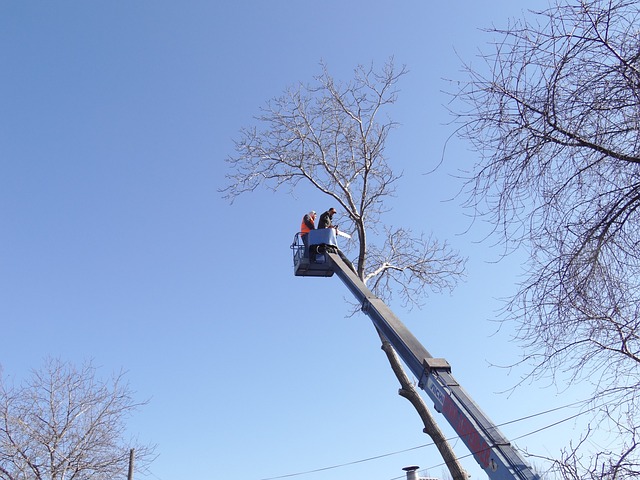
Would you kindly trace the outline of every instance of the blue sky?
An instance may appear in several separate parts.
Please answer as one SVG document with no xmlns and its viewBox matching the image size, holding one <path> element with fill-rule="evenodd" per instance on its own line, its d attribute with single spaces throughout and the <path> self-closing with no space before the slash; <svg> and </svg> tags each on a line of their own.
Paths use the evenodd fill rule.
<svg viewBox="0 0 640 480">
<path fill-rule="evenodd" d="M 519 1 L 390 2 L 195 1 L 136 0 L 124 2 L 1 2 L 0 9 L 0 278 L 1 364 L 5 375 L 18 380 L 50 354 L 76 363 L 91 358 L 104 374 L 125 369 L 138 398 L 151 400 L 129 423 L 130 432 L 144 442 L 158 443 L 158 456 L 148 477 L 161 480 L 242 478 L 259 480 L 318 470 L 295 478 L 314 480 L 364 478 L 384 480 L 401 477 L 405 465 L 417 465 L 440 477 L 442 464 L 409 403 L 397 395 L 397 386 L 369 320 L 361 315 L 346 319 L 348 292 L 338 279 L 294 278 L 289 247 L 303 212 L 330 208 L 329 200 L 309 191 L 294 196 L 260 190 L 229 205 L 220 195 L 234 138 L 266 102 L 292 83 L 311 80 L 323 59 L 335 77 L 348 80 L 357 63 L 382 63 L 392 55 L 411 72 L 400 82 L 400 99 L 389 113 L 401 124 L 389 140 L 387 152 L 392 166 L 405 173 L 387 221 L 447 240 L 469 260 L 466 281 L 450 295 L 429 297 L 423 310 L 404 311 L 398 304 L 390 306 L 433 355 L 450 360 L 455 377 L 497 424 L 508 422 L 580 399 L 582 393 L 529 383 L 510 394 L 502 393 L 517 383 L 519 372 L 489 366 L 516 362 L 519 352 L 506 326 L 497 332 L 495 320 L 503 298 L 514 291 L 523 257 L 516 254 L 496 263 L 501 251 L 481 241 L 487 229 L 479 224 L 466 233 L 470 220 L 454 196 L 461 184 L 452 175 L 473 165 L 475 154 L 455 139 L 448 144 L 444 164 L 433 173 L 453 128 L 445 107 L 444 79 L 460 77 L 460 57 L 470 61 L 489 38 L 478 29 L 522 13 Z M 516 445 L 539 455 L 553 455 L 581 426 L 570 422 L 515 440 Z M 502 427 L 512 440 L 576 413 L 568 409 Z M 462 459 L 475 478 L 485 478 L 472 459 Z M 454 441 L 459 456 L 468 455 L 462 444 Z M 545 1 L 530 1 L 527 7 L 544 7 Z M 452 435 L 442 416 L 437 421 Z"/>
</svg>

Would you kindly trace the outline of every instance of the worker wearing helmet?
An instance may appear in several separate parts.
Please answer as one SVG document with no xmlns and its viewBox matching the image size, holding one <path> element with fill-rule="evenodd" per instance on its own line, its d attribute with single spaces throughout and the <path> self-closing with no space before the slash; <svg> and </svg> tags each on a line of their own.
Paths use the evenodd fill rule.
<svg viewBox="0 0 640 480">
<path fill-rule="evenodd" d="M 304 244 L 307 248 L 307 243 L 308 235 L 310 231 L 316 228 L 315 226 L 316 212 L 312 210 L 309 213 L 305 214 L 302 220 L 300 228 L 300 235 Z"/>
</svg>

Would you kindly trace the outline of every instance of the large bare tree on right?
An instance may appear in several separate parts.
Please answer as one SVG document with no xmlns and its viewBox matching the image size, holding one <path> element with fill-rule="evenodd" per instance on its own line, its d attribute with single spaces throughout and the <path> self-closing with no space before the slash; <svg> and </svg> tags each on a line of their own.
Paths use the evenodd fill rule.
<svg viewBox="0 0 640 480">
<path fill-rule="evenodd" d="M 639 449 L 640 347 L 640 9 L 637 0 L 558 0 L 543 11 L 529 12 L 528 18 L 511 22 L 505 29 L 493 28 L 487 31 L 494 39 L 492 51 L 480 53 L 481 65 L 467 65 L 468 78 L 453 101 L 462 137 L 471 141 L 481 158 L 466 182 L 469 203 L 479 216 L 489 217 L 507 246 L 526 244 L 532 250 L 526 278 L 505 312 L 518 323 L 517 336 L 526 348 L 524 362 L 530 366 L 530 379 L 548 375 L 559 387 L 578 382 L 591 383 L 592 406 L 601 406 L 590 427 L 555 463 L 562 478 L 637 478 L 640 473 Z M 596 442 L 605 429 L 612 429 L 606 447 Z"/>
</svg>

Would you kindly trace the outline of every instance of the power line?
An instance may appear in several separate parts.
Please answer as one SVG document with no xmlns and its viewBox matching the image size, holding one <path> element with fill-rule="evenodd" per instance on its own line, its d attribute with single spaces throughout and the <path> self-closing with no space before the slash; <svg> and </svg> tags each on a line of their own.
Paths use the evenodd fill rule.
<svg viewBox="0 0 640 480">
<path fill-rule="evenodd" d="M 425 444 L 410 448 L 343 463 L 304 471 L 286 474 L 277 476 L 261 478 L 260 480 L 276 480 L 300 476 L 344 467 L 367 462 L 423 448 L 434 445 L 433 441 Z M 575 402 L 511 420 L 497 425 L 499 427 L 516 423 L 579 405 L 584 405 L 589 402 L 583 400 Z M 526 437 L 553 427 L 570 420 L 579 417 L 599 407 L 595 406 L 591 408 L 578 413 L 514 438 L 513 440 L 520 439 Z M 470 458 L 477 451 L 458 457 L 461 459 Z M 447 441 L 453 441 L 459 439 L 458 435 L 447 439 Z M 432 469 L 444 466 L 444 462 L 427 469 Z M 395 480 L 405 477 L 401 476 L 389 480 Z"/>
<path fill-rule="evenodd" d="M 571 416 L 562 419 L 550 424 L 526 433 L 512 439 L 513 441 L 530 436 L 576 418 L 596 409 L 598 405 Z M 507 425 L 549 413 L 580 404 L 586 403 L 587 402 L 582 401 L 560 407 L 559 407 L 535 414 L 500 424 L 499 426 Z M 446 465 L 443 461 L 441 463 L 426 468 L 425 470 L 440 468 Z M 470 457 L 479 452 L 473 452 L 457 457 L 460 459 L 465 459 Z M 395 477 L 389 480 L 398 480 L 405 477 L 401 476 L 399 477 Z M 456 439 L 460 437 L 454 437 L 453 439 Z M 448 439 L 449 442 L 452 439 Z"/>
<path fill-rule="evenodd" d="M 432 443 L 422 445 L 406 449 L 357 460 L 344 463 L 301 472 L 294 473 L 259 479 L 262 480 L 274 480 L 304 475 L 317 472 L 339 468 L 360 463 L 362 463 L 410 451 L 419 449 L 434 444 Z"/>
</svg>

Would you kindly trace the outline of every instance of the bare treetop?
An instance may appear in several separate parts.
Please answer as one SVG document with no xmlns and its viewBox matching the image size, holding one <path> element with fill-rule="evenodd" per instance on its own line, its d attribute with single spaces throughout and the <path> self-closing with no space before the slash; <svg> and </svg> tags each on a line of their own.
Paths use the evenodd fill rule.
<svg viewBox="0 0 640 480">
<path fill-rule="evenodd" d="M 348 221 L 339 227 L 355 237 L 345 247 L 346 251 L 357 250 L 357 273 L 365 281 L 375 278 L 374 293 L 388 300 L 395 289 L 405 304 L 419 304 L 429 290 L 452 289 L 463 270 L 464 261 L 445 244 L 424 236 L 413 238 L 410 229 L 385 227 L 381 217 L 388 209 L 384 201 L 395 194 L 397 182 L 402 175 L 394 170 L 385 154 L 385 144 L 396 123 L 389 118 L 386 110 L 397 100 L 399 80 L 407 73 L 406 67 L 396 68 L 392 58 L 381 68 L 358 66 L 351 80 L 343 83 L 336 81 L 329 73 L 326 65 L 321 64 L 322 70 L 311 85 L 301 84 L 287 88 L 282 95 L 269 101 L 256 118 L 257 126 L 242 129 L 235 144 L 236 154 L 227 158 L 230 168 L 227 178 L 228 184 L 221 192 L 231 202 L 239 195 L 264 187 L 275 191 L 281 189 L 290 193 L 302 185 L 314 187 L 338 205 Z M 367 236 L 367 228 L 383 237 L 380 245 L 375 245 Z"/>
<path fill-rule="evenodd" d="M 125 421 L 132 412 L 143 404 L 135 402 L 122 374 L 117 375 L 108 382 L 103 382 L 97 378 L 95 369 L 89 362 L 78 369 L 67 363 L 50 358 L 42 368 L 33 371 L 29 379 L 19 386 L 8 385 L 5 379 L 0 378 L 0 478 L 7 480 L 33 479 L 37 480 L 84 479 L 109 480 L 126 476 L 130 451 L 133 446 L 124 439 Z M 153 456 L 153 446 L 135 445 L 139 465 L 144 470 Z"/>
<path fill-rule="evenodd" d="M 233 200 L 236 196 L 262 186 L 276 190 L 283 186 L 293 190 L 301 180 L 309 182 L 320 191 L 330 196 L 352 216 L 359 218 L 365 212 L 379 212 L 382 197 L 393 192 L 392 185 L 398 177 L 387 166 L 384 155 L 384 145 L 389 132 L 396 125 L 390 120 L 379 123 L 378 115 L 383 107 L 395 102 L 397 94 L 395 86 L 398 80 L 406 71 L 395 72 L 393 64 L 389 62 L 380 74 L 360 66 L 355 70 L 355 79 L 345 84 L 337 83 L 328 73 L 326 65 L 322 64 L 323 73 L 315 78 L 316 85 L 303 85 L 287 88 L 283 95 L 270 101 L 256 118 L 262 128 L 246 128 L 241 131 L 241 139 L 236 142 L 237 156 L 228 158 L 233 172 L 228 174 L 229 186 L 224 190 L 226 199 Z M 369 199 L 365 206 L 358 201 L 364 197 Z"/>
</svg>

